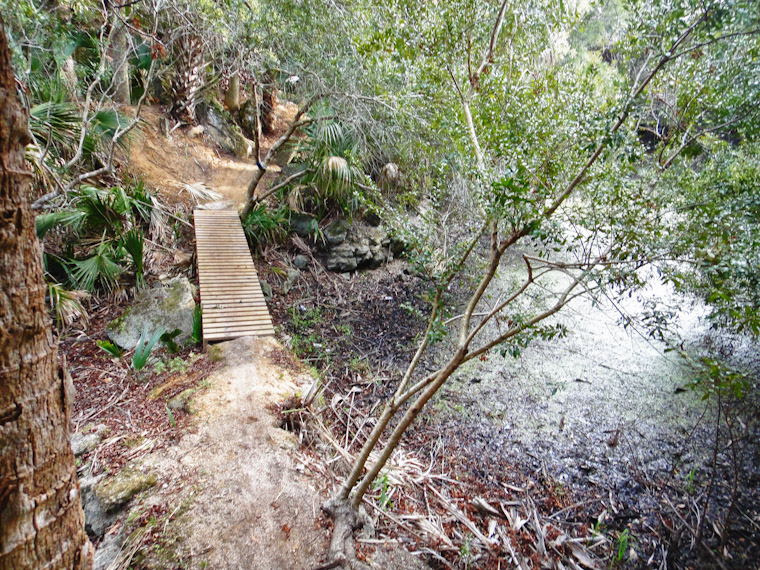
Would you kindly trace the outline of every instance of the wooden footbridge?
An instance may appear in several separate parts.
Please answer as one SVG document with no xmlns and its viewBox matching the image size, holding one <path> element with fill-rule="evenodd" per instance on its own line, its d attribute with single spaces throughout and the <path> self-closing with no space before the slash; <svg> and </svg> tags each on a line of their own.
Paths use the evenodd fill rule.
<svg viewBox="0 0 760 570">
<path fill-rule="evenodd" d="M 233 339 L 244 336 L 265 336 L 274 334 L 274 330 L 243 229 L 237 212 L 233 210 L 194 210 L 198 274 L 202 314 L 202 328 L 204 343 Z"/>
</svg>

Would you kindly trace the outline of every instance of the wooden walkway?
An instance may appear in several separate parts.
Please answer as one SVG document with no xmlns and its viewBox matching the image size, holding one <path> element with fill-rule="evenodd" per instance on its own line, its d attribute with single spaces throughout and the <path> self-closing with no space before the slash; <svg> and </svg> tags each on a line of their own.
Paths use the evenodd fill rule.
<svg viewBox="0 0 760 570">
<path fill-rule="evenodd" d="M 244 336 L 259 336 L 274 335 L 274 329 L 237 211 L 231 210 L 194 210 L 198 273 L 202 313 L 202 326 L 204 343 L 233 339 Z"/>
</svg>

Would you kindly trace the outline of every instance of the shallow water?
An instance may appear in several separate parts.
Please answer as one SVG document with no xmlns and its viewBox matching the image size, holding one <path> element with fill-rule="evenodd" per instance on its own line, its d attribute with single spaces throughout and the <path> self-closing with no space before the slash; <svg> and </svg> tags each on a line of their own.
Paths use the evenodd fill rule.
<svg viewBox="0 0 760 570">
<path fill-rule="evenodd" d="M 472 420 L 484 419 L 496 438 L 503 439 L 502 452 L 513 457 L 521 457 L 545 468 L 561 483 L 600 484 L 617 488 L 629 485 L 633 477 L 657 480 L 684 473 L 703 460 L 706 449 L 703 430 L 708 429 L 703 419 L 707 405 L 695 391 L 684 389 L 693 379 L 693 374 L 676 352 L 666 352 L 664 343 L 649 338 L 644 331 L 622 325 L 620 311 L 634 316 L 644 309 L 644 301 L 653 297 L 662 299 L 678 309 L 677 323 L 679 335 L 688 343 L 700 343 L 707 332 L 704 306 L 677 296 L 665 286 L 652 284 L 640 294 L 615 304 L 605 299 L 594 303 L 588 298 L 576 299 L 550 321 L 563 324 L 568 330 L 567 336 L 548 341 L 536 340 L 523 350 L 519 358 L 492 352 L 486 361 L 475 360 L 462 369 L 448 391 L 446 399 L 462 403 L 458 408 Z"/>
</svg>

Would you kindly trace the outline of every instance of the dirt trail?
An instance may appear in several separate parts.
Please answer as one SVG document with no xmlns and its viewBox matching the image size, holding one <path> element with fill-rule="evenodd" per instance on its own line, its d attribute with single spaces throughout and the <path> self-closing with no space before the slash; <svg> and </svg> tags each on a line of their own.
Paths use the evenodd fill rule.
<svg viewBox="0 0 760 570">
<path fill-rule="evenodd" d="M 271 406 L 302 388 L 298 383 L 311 381 L 308 376 L 298 378 L 272 360 L 284 349 L 272 338 L 254 338 L 248 337 L 212 346 L 210 356 L 223 359 L 223 368 L 209 378 L 210 387 L 194 401 L 196 430 L 162 453 L 146 458 L 143 464 L 158 475 L 160 490 L 147 501 L 168 504 L 178 511 L 174 519 L 165 529 L 161 544 L 172 553 L 166 557 L 188 568 L 251 569 L 280 569 L 316 567 L 327 550 L 327 533 L 320 519 L 320 495 L 310 480 L 299 472 L 295 454 L 297 443 L 293 435 L 279 428 Z M 148 567 L 166 567 L 159 558 Z"/>
<path fill-rule="evenodd" d="M 247 186 L 257 168 L 254 159 L 241 159 L 217 149 L 212 143 L 208 142 L 203 134 L 192 137 L 180 129 L 171 132 L 168 138 L 161 132 L 160 121 L 164 115 L 158 107 L 145 107 L 140 115 L 144 125 L 133 137 L 126 166 L 128 171 L 144 181 L 152 189 L 158 189 L 164 198 L 173 201 L 191 199 L 182 189 L 184 184 L 202 183 L 221 194 L 224 200 L 229 200 L 237 207 L 241 207 L 246 198 Z M 278 103 L 275 132 L 261 139 L 261 156 L 265 155 L 274 142 L 282 135 L 297 108 L 293 103 Z"/>
</svg>

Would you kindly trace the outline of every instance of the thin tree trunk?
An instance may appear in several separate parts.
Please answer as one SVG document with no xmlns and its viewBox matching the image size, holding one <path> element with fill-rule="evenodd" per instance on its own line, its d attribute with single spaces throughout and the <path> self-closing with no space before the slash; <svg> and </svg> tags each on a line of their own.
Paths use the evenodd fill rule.
<svg viewBox="0 0 760 570">
<path fill-rule="evenodd" d="M 30 174 L 25 165 L 24 148 L 28 140 L 27 118 L 17 98 L 7 43 L 0 20 L 0 570 L 35 569 L 85 569 L 91 567 L 93 550 L 84 531 L 84 521 L 74 460 L 68 433 L 73 386 L 68 375 L 57 371 L 57 349 L 52 337 L 50 319 L 45 304 L 45 290 L 39 245 L 35 233 L 35 220 L 28 203 Z"/>
<path fill-rule="evenodd" d="M 130 75 L 129 70 L 127 29 L 115 14 L 112 22 L 116 29 L 112 38 L 112 43 L 110 47 L 110 56 L 112 61 L 113 71 L 113 100 L 117 103 L 127 105 L 131 103 Z"/>
<path fill-rule="evenodd" d="M 240 84 L 238 71 L 235 71 L 229 80 L 229 85 L 225 95 L 225 103 L 229 111 L 236 112 L 240 109 Z"/>
</svg>

